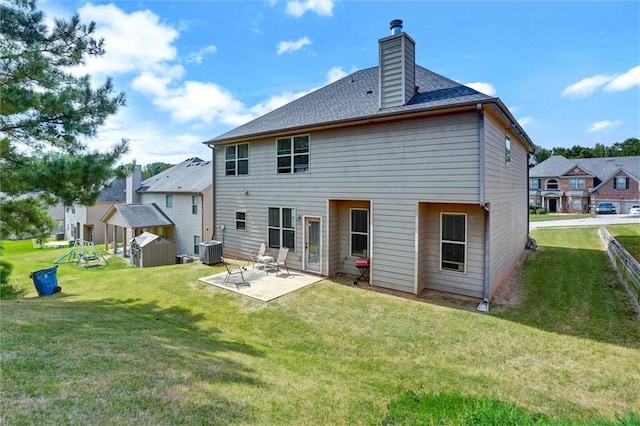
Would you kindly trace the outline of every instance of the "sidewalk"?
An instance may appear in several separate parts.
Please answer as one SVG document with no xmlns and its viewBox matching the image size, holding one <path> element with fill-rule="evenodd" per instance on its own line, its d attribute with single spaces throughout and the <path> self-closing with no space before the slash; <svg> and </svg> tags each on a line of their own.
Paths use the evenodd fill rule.
<svg viewBox="0 0 640 426">
<path fill-rule="evenodd" d="M 638 224 L 640 227 L 640 216 L 624 214 L 617 215 L 601 215 L 591 218 L 556 220 L 534 222 L 530 222 L 529 227 L 530 230 L 538 228 L 549 227 L 565 227 L 588 226 L 599 226 L 611 224 Z"/>
</svg>

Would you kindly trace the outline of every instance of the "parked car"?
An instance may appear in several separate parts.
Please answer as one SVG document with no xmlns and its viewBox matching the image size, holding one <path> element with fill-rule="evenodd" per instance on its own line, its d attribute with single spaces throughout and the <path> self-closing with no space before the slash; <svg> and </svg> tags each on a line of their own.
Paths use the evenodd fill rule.
<svg viewBox="0 0 640 426">
<path fill-rule="evenodd" d="M 634 205 L 630 208 L 629 213 L 629 214 L 634 215 L 640 215 L 640 204 L 638 205 Z"/>
<path fill-rule="evenodd" d="M 600 202 L 596 204 L 596 214 L 614 214 L 616 213 L 616 209 L 613 203 L 607 202 Z"/>
</svg>

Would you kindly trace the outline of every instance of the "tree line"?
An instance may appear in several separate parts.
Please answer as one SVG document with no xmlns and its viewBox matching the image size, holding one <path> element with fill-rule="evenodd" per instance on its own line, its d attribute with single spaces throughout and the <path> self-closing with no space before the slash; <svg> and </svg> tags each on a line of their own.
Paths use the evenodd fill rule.
<svg viewBox="0 0 640 426">
<path fill-rule="evenodd" d="M 538 164 L 552 156 L 560 155 L 568 159 L 589 158 L 619 157 L 636 156 L 640 156 L 640 139 L 633 137 L 627 139 L 622 142 L 617 142 L 610 146 L 607 146 L 601 143 L 596 143 L 593 148 L 576 145 L 570 148 L 560 147 L 555 147 L 551 149 L 536 147 L 536 151 L 532 156 L 532 165 Z"/>
</svg>

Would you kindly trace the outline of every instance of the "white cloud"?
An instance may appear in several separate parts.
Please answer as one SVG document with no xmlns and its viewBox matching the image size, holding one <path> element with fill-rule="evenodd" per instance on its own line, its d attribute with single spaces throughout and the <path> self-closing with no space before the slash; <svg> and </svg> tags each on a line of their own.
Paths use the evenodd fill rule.
<svg viewBox="0 0 640 426">
<path fill-rule="evenodd" d="M 215 53 L 217 50 L 217 46 L 213 45 L 209 45 L 195 52 L 190 53 L 187 57 L 186 61 L 189 63 L 194 63 L 201 64 L 203 60 L 205 55 Z"/>
<path fill-rule="evenodd" d="M 631 88 L 635 86 L 640 86 L 640 66 L 636 66 L 625 73 L 614 78 L 605 86 L 604 91 L 623 91 Z"/>
<path fill-rule="evenodd" d="M 480 92 L 489 96 L 495 96 L 496 92 L 495 88 L 492 84 L 484 82 L 474 82 L 472 83 L 466 83 L 465 85 L 474 89 Z"/>
<path fill-rule="evenodd" d="M 169 91 L 163 96 L 158 97 L 153 100 L 154 104 L 163 110 L 170 111 L 173 119 L 179 123 L 185 123 L 191 121 L 202 121 L 206 123 L 211 123 L 215 120 L 225 124 L 236 125 L 242 124 L 252 118 L 250 114 L 246 112 L 244 105 L 233 96 L 227 89 L 213 83 L 205 83 L 193 81 L 187 81 L 180 87 Z"/>
<path fill-rule="evenodd" d="M 533 117 L 529 116 L 525 116 L 523 117 L 522 117 L 517 120 L 519 124 L 523 127 L 526 127 L 534 121 Z"/>
<path fill-rule="evenodd" d="M 120 73 L 138 72 L 157 68 L 161 63 L 174 60 L 177 55 L 177 49 L 172 45 L 179 35 L 178 31 L 171 27 L 159 22 L 159 17 L 149 10 L 136 11 L 128 14 L 112 4 L 106 5 L 97 5 L 87 4 L 78 10 L 82 21 L 96 21 L 96 27 L 95 38 L 104 38 L 105 54 L 99 57 L 89 57 L 80 72 L 95 75 L 110 75 Z"/>
<path fill-rule="evenodd" d="M 291 53 L 299 50 L 306 45 L 311 45 L 311 40 L 307 37 L 303 37 L 296 41 L 280 41 L 277 47 L 277 54 L 279 55 L 285 53 Z"/>
<path fill-rule="evenodd" d="M 606 84 L 614 78 L 614 76 L 601 74 L 586 78 L 585 78 L 577 82 L 566 87 L 562 92 L 562 96 L 581 97 L 586 97 L 592 95 L 597 89 Z"/>
<path fill-rule="evenodd" d="M 591 124 L 587 130 L 587 132 L 597 132 L 603 130 L 607 128 L 613 127 L 618 125 L 622 122 L 618 120 L 604 120 Z"/>
<path fill-rule="evenodd" d="M 332 12 L 334 5 L 334 0 L 310 0 L 300 1 L 294 0 L 288 2 L 285 11 L 286 13 L 295 17 L 300 17 L 308 11 L 314 12 L 320 16 L 332 16 Z"/>
<path fill-rule="evenodd" d="M 348 75 L 342 68 L 338 66 L 333 66 L 327 73 L 327 83 L 331 83 L 340 79 Z"/>
</svg>

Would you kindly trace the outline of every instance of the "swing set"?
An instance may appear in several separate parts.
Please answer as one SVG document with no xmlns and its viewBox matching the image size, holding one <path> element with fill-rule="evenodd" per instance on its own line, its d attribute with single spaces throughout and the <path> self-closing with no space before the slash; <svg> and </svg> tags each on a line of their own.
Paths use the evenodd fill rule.
<svg viewBox="0 0 640 426">
<path fill-rule="evenodd" d="M 86 268 L 105 265 L 108 265 L 106 258 L 100 253 L 96 251 L 94 242 L 76 240 L 71 243 L 71 247 L 52 262 L 55 264 L 62 262 L 65 258 L 67 262 L 76 262 L 76 266 Z"/>
</svg>

